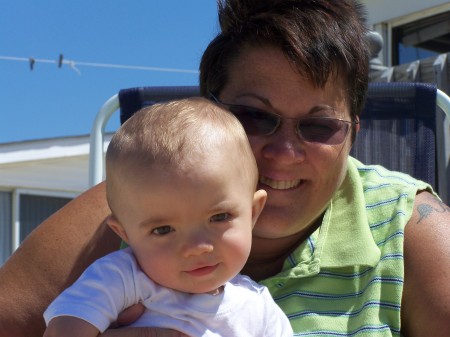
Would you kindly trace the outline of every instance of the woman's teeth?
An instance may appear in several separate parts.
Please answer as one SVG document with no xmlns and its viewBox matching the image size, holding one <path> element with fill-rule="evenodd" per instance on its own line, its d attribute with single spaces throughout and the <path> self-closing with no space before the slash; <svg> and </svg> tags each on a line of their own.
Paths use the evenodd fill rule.
<svg viewBox="0 0 450 337">
<path fill-rule="evenodd" d="M 289 189 L 296 187 L 300 184 L 301 180 L 282 181 L 270 179 L 271 178 L 263 177 L 261 176 L 259 180 L 261 183 L 266 185 L 274 189 L 280 190 L 284 190 Z"/>
</svg>

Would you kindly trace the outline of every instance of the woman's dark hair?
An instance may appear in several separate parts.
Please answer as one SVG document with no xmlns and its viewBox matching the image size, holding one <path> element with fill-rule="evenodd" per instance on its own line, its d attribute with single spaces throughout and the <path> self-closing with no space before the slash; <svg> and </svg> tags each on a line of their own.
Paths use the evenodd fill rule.
<svg viewBox="0 0 450 337">
<path fill-rule="evenodd" d="M 364 12 L 361 4 L 352 0 L 218 0 L 219 20 L 221 31 L 205 50 L 200 65 L 200 92 L 205 96 L 212 92 L 218 95 L 227 83 L 231 65 L 245 47 L 272 46 L 280 48 L 300 74 L 317 87 L 322 88 L 328 80 L 342 79 L 347 89 L 352 121 L 359 115 L 364 104 L 367 89 L 369 52 L 365 37 L 367 30 L 364 23 Z"/>
</svg>

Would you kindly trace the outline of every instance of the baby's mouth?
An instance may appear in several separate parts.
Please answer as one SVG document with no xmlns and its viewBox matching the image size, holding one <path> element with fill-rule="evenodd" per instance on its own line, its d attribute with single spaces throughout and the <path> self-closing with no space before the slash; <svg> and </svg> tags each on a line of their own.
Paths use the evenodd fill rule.
<svg viewBox="0 0 450 337">
<path fill-rule="evenodd" d="M 280 190 L 285 190 L 294 188 L 300 185 L 300 184 L 302 180 L 288 180 L 284 181 L 280 180 L 274 180 L 266 177 L 260 176 L 259 181 L 261 183 L 273 189 Z"/>
</svg>

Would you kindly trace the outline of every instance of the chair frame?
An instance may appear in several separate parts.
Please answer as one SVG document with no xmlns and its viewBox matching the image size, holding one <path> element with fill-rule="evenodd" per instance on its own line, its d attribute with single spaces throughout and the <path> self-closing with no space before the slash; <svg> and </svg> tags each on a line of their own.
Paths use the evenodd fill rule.
<svg viewBox="0 0 450 337">
<path fill-rule="evenodd" d="M 101 182 L 104 178 L 104 140 L 105 126 L 111 117 L 120 107 L 119 94 L 115 94 L 104 103 L 99 110 L 96 116 L 91 130 L 90 139 L 89 166 L 89 186 L 93 186 Z M 443 123 L 444 127 L 438 126 L 436 132 L 436 136 L 438 141 L 437 150 L 439 154 L 437 164 L 438 170 L 437 175 L 439 195 L 447 204 L 450 200 L 450 137 L 445 137 L 443 130 L 448 127 L 450 132 L 450 97 L 446 95 L 442 90 L 436 88 L 436 106 L 443 111 L 442 117 L 437 116 L 437 124 Z"/>
</svg>

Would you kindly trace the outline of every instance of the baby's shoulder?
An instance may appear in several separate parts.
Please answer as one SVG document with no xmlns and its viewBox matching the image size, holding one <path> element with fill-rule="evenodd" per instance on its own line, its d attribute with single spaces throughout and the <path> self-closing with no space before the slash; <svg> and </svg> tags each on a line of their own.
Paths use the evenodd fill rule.
<svg viewBox="0 0 450 337">
<path fill-rule="evenodd" d="M 238 287 L 247 291 L 258 293 L 258 294 L 263 292 L 268 291 L 266 287 L 258 283 L 247 276 L 245 275 L 239 274 L 229 281 L 229 283 L 235 287 Z"/>
</svg>

